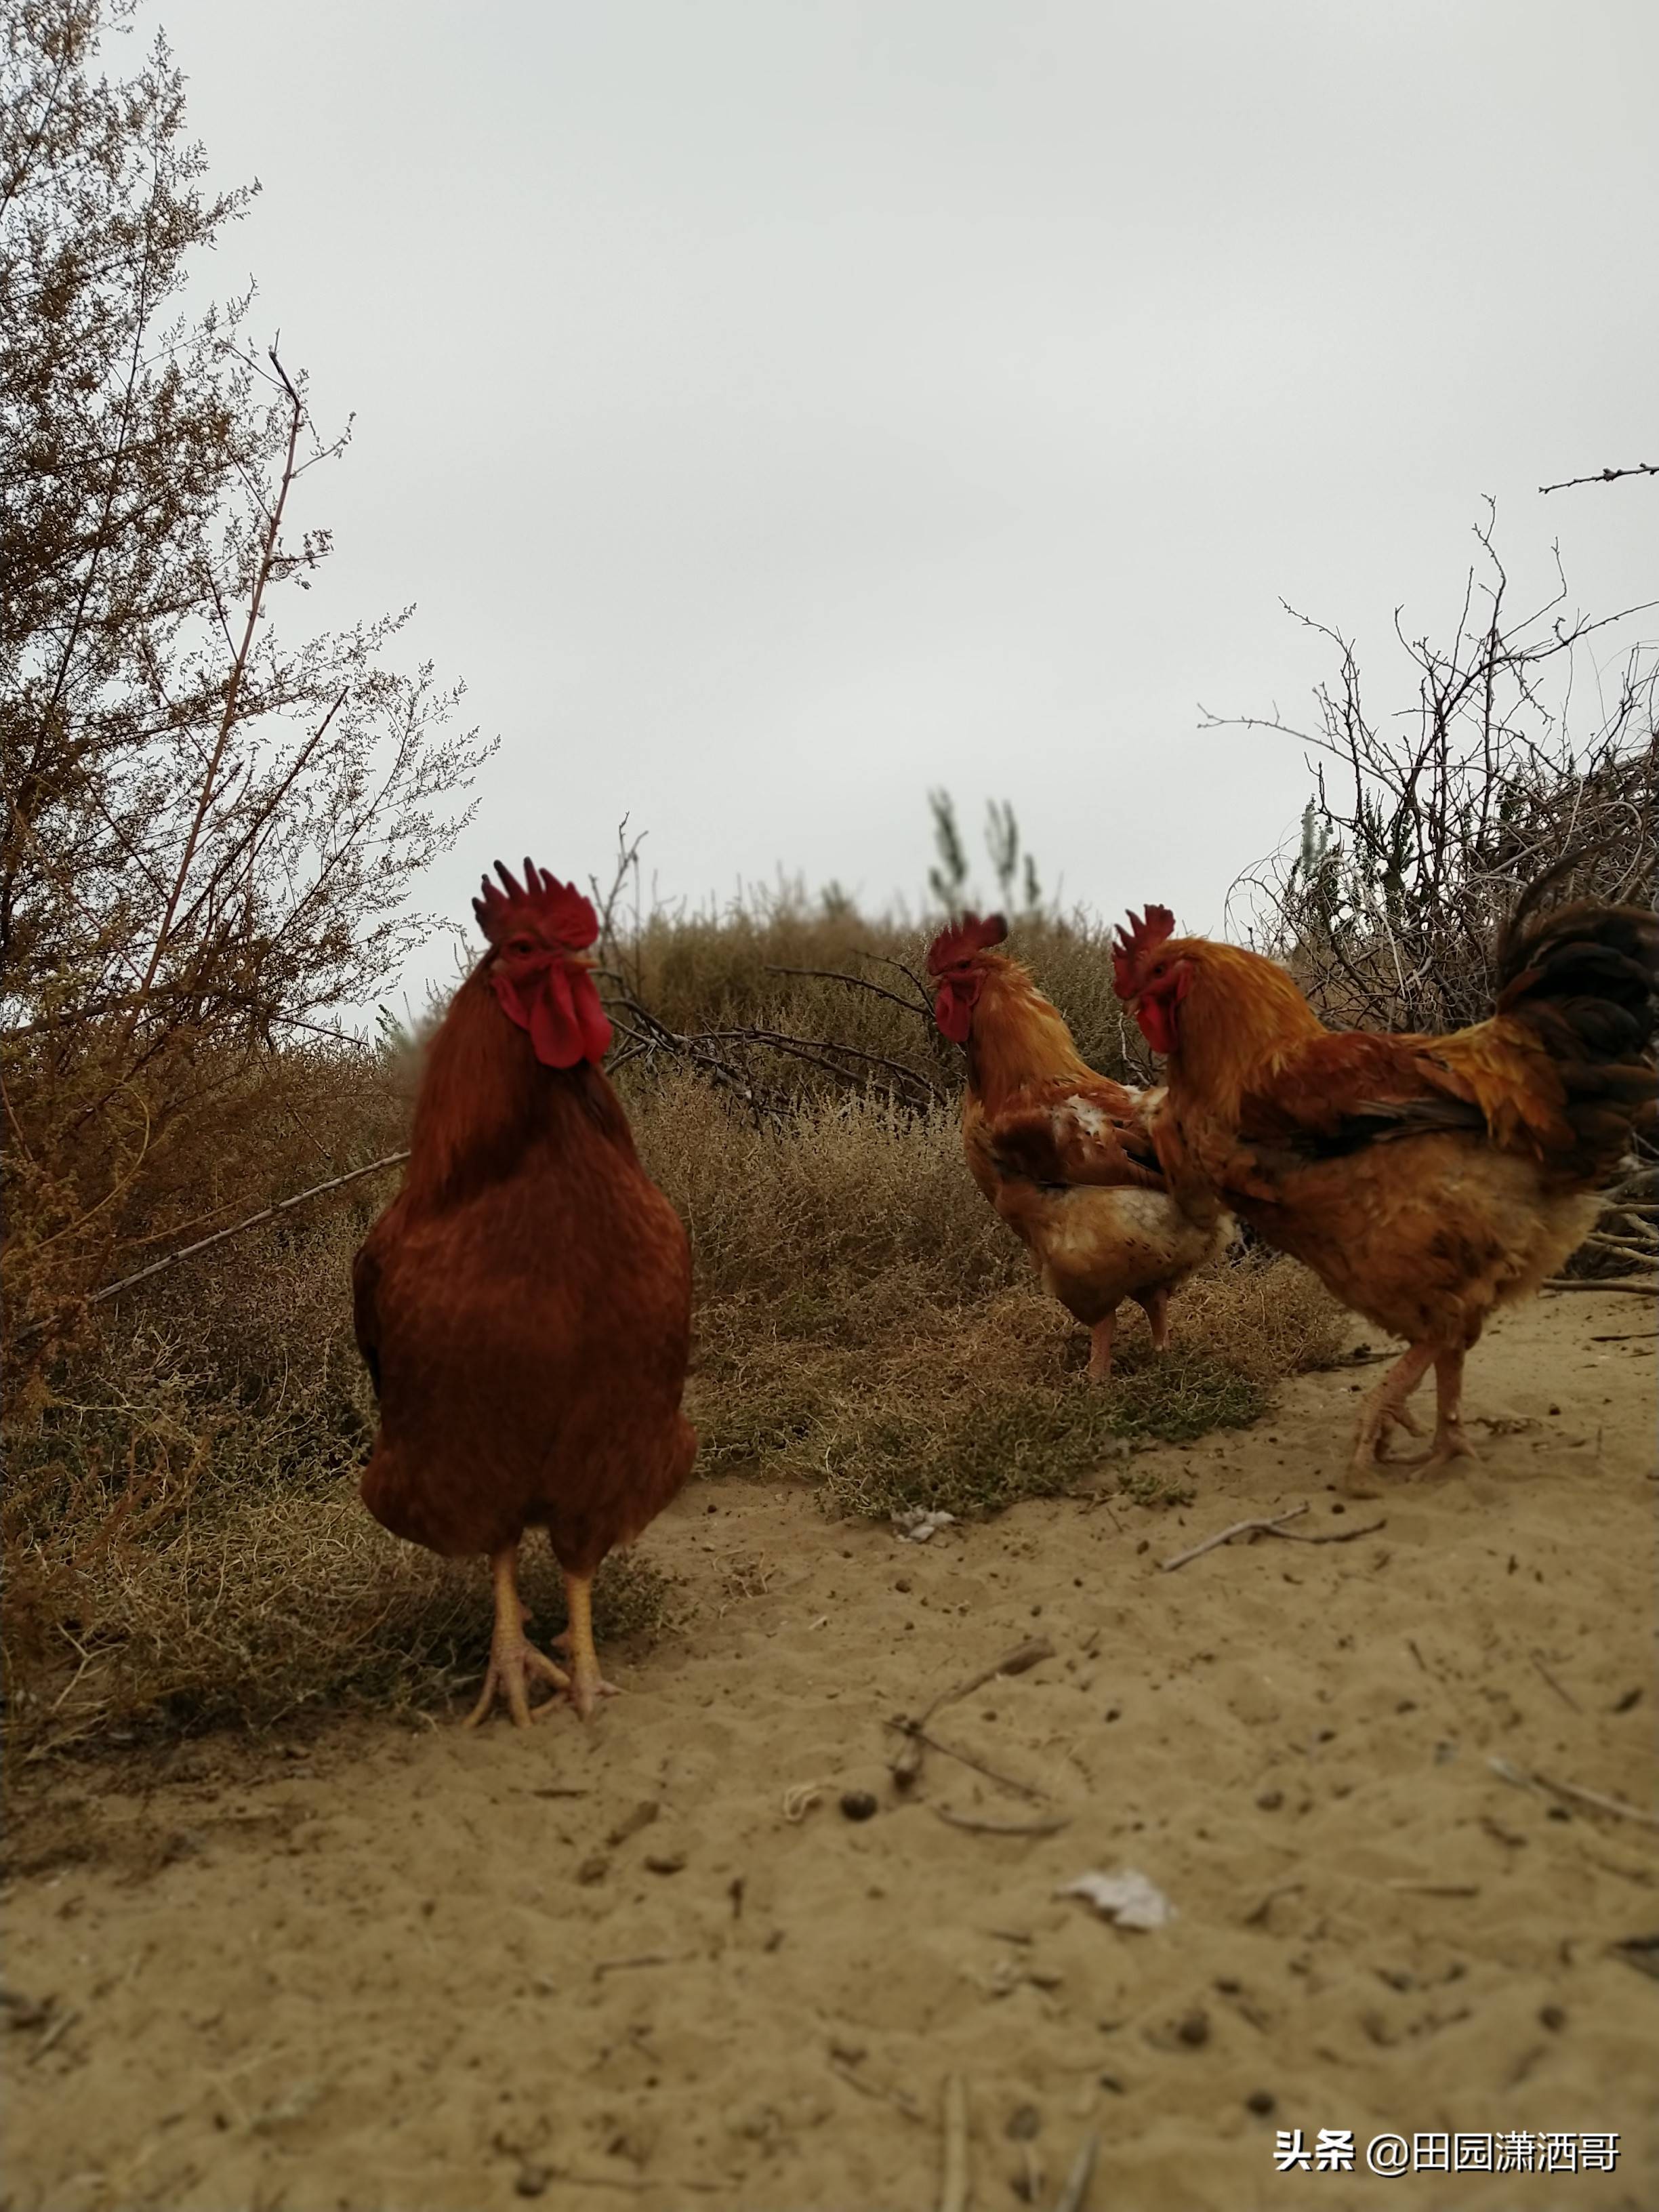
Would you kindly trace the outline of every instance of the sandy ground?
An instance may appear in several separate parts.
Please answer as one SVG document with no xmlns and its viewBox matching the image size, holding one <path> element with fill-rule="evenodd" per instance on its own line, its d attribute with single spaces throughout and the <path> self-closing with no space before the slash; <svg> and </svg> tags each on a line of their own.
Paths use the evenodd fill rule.
<svg viewBox="0 0 1659 2212">
<path fill-rule="evenodd" d="M 1659 2203 L 1659 2136 L 1650 2116 L 1659 1982 L 1613 1946 L 1659 1935 L 1659 1831 L 1499 1777 L 1492 1763 L 1654 1805 L 1655 1359 L 1650 1303 L 1601 1293 L 1546 1299 L 1502 1322 L 1470 1364 L 1481 1468 L 1343 1504 L 1328 1487 L 1367 1368 L 1302 1379 L 1257 1431 L 1138 1459 L 1191 1481 L 1191 1504 L 1157 1510 L 1111 1497 L 1032 1505 L 921 1547 L 874 1526 L 825 1522 L 808 1496 L 732 1480 L 694 1486 L 645 1542 L 680 1586 L 686 1622 L 645 1655 L 611 1654 L 624 1691 L 586 1731 L 561 1711 L 532 1732 L 357 1726 L 283 1747 L 190 1744 L 143 1792 L 67 1770 L 53 1787 L 97 1826 L 99 1856 L 14 1879 L 7 1893 L 6 2182 L 9 2212 L 164 2206 L 179 2212 L 485 2212 L 537 2197 L 562 2208 L 927 2208 L 939 2203 L 946 2077 L 965 2083 L 973 2206 L 1049 2205 L 1085 2136 L 1099 2131 L 1095 2212 L 1251 2212 L 1261 2207 L 1650 2208 Z M 1276 2173 L 1275 2130 L 1414 2131 L 1620 2131 L 1614 2173 Z M 902 1740 L 884 1724 L 1036 1636 L 1054 1656 L 939 1713 L 933 1734 L 1025 1786 L 1017 1791 L 935 1750 L 907 1795 L 887 1771 Z M 1176 1908 L 1164 1928 L 1126 1933 L 1055 1891 L 1088 1869 L 1146 1873 Z M 1233 1520 L 1306 1502 L 1304 1534 L 1387 1524 L 1346 1543 L 1237 1542 L 1165 1574 L 1159 1561 Z M 944 1810 L 994 1823 L 1066 1823 L 1034 1837 L 954 1828 Z M 872 1792 L 874 1817 L 848 1818 L 842 1792 Z"/>
</svg>

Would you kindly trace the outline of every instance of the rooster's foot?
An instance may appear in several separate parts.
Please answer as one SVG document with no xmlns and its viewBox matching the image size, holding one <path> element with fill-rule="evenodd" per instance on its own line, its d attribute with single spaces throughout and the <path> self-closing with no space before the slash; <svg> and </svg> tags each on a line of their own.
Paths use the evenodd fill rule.
<svg viewBox="0 0 1659 2212">
<path fill-rule="evenodd" d="M 516 1542 L 492 1555 L 491 1566 L 495 1602 L 495 1616 L 489 1662 L 481 1694 L 465 1724 L 477 1728 L 490 1713 L 498 1696 L 505 1696 L 514 1723 L 526 1728 L 542 1707 L 532 1708 L 527 1691 L 532 1679 L 550 1680 L 560 1690 L 570 1687 L 570 1678 L 526 1638 L 523 1627 L 527 1613 L 519 1596 L 516 1580 Z"/>
<path fill-rule="evenodd" d="M 1405 1406 L 1375 1401 L 1361 1420 L 1352 1459 L 1336 1486 L 1344 1495 L 1358 1499 L 1376 1498 L 1386 1493 L 1378 1479 L 1378 1470 L 1384 1467 L 1395 1473 L 1416 1463 L 1391 1459 L 1388 1451 L 1389 1431 L 1396 1425 L 1413 1437 L 1423 1434 L 1420 1426 Z"/>
<path fill-rule="evenodd" d="M 1480 1464 L 1480 1456 L 1459 1425 L 1449 1426 L 1443 1425 L 1437 1428 L 1430 1450 L 1406 1463 L 1416 1471 L 1422 1472 L 1445 1466 L 1460 1458 Z"/>
<path fill-rule="evenodd" d="M 556 1700 L 550 1698 L 534 1707 L 529 1703 L 528 1688 L 532 1680 L 546 1680 L 560 1690 L 571 1690 L 571 1677 L 524 1638 L 520 1630 L 516 1644 L 503 1645 L 499 1638 L 493 1644 L 490 1661 L 480 1696 L 465 1725 L 475 1729 L 489 1715 L 499 1696 L 505 1696 L 514 1724 L 526 1727 Z"/>
<path fill-rule="evenodd" d="M 578 1660 L 574 1667 L 568 1693 L 571 1705 L 583 1720 L 588 1720 L 600 1699 L 622 1694 L 619 1688 L 605 1679 L 595 1666 L 586 1669 Z"/>
<path fill-rule="evenodd" d="M 591 1598 L 592 1576 L 574 1573 L 567 1569 L 564 1578 L 569 1625 L 562 1641 L 570 1661 L 571 1678 L 568 1696 L 574 1708 L 584 1722 L 590 1717 L 600 1698 L 620 1694 L 601 1674 L 592 1635 Z"/>
</svg>

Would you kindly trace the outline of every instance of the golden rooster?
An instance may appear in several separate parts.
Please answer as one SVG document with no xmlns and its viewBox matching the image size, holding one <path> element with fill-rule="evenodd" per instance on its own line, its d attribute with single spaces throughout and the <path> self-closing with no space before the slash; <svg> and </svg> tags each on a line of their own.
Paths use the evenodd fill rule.
<svg viewBox="0 0 1659 2212">
<path fill-rule="evenodd" d="M 1528 922 L 1541 883 L 1519 903 L 1498 948 L 1497 1011 L 1486 1023 L 1445 1036 L 1328 1031 L 1285 969 L 1250 951 L 1175 933 L 1170 911 L 1152 905 L 1120 932 L 1114 976 L 1151 1046 L 1165 1055 L 1166 1096 L 1152 1125 L 1158 1156 L 1188 1205 L 1228 1205 L 1267 1241 L 1305 1262 L 1339 1298 L 1409 1346 L 1362 1408 L 1350 1485 L 1362 1489 L 1394 1424 L 1416 1432 L 1406 1402 L 1431 1365 L 1436 1370 L 1438 1421 L 1425 1466 L 1472 1453 L 1460 1421 L 1463 1361 L 1494 1308 L 1534 1291 L 1589 1231 L 1598 1212 L 1595 1192 L 1616 1170 L 1636 1125 L 1652 1115 L 1656 1079 L 1650 1058 L 1659 923 L 1649 909 L 1579 903 Z"/>
<path fill-rule="evenodd" d="M 1206 1260 L 1224 1249 L 1231 1228 L 1212 1204 L 1195 1220 L 1170 1194 L 1141 1120 L 1146 1095 L 1096 1073 L 1080 1057 L 1064 1019 L 1018 960 L 992 950 L 1007 936 L 1004 918 L 969 915 L 939 933 L 927 952 L 927 969 L 937 982 L 933 1016 L 941 1033 L 963 1047 L 968 1064 L 962 1130 L 968 1166 L 986 1199 L 1033 1255 L 1044 1288 L 1091 1331 L 1090 1381 L 1109 1379 L 1117 1308 L 1128 1297 L 1146 1310 L 1156 1349 L 1167 1348 L 1169 1296 Z M 1090 1159 L 1089 1187 L 1075 1187 L 1062 1178 L 1080 1148 Z"/>
</svg>

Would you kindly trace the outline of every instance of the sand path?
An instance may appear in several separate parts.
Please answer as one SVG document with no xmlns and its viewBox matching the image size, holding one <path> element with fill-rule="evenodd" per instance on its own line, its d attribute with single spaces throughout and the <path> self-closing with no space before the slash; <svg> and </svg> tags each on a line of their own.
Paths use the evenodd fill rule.
<svg viewBox="0 0 1659 2212">
<path fill-rule="evenodd" d="M 1115 1497 L 1031 1505 L 921 1547 L 871 1525 L 827 1523 L 805 1494 L 732 1480 L 695 1485 L 645 1543 L 681 1588 L 687 1624 L 641 1657 L 611 1654 L 625 1691 L 586 1731 L 560 1712 L 535 1730 L 343 1726 L 289 1751 L 191 1744 L 143 1796 L 67 1769 L 55 1789 L 94 1795 L 103 1856 L 10 1883 L 5 1983 L 52 2009 L 5 2034 L 7 2212 L 489 2212 L 536 2197 L 567 2210 L 931 2207 L 938 2202 L 945 2077 L 965 2082 L 975 2208 L 1049 2204 L 1085 2135 L 1100 2133 L 1096 2212 L 1248 2212 L 1274 2206 L 1647 2209 L 1659 2201 L 1650 2058 L 1659 2044 L 1659 1982 L 1612 1946 L 1659 1936 L 1659 1830 L 1503 1780 L 1491 1761 L 1654 1806 L 1655 1346 L 1650 1301 L 1601 1293 L 1545 1299 L 1501 1322 L 1471 1363 L 1469 1404 L 1482 1467 L 1345 1504 L 1328 1488 L 1367 1368 L 1300 1379 L 1258 1430 L 1136 1460 L 1192 1482 L 1189 1506 L 1151 1510 Z M 1620 2131 L 1614 2173 L 1277 2175 L 1277 2129 L 1382 2130 Z M 886 1771 L 900 1741 L 883 1723 L 1036 1636 L 1054 1656 L 940 1713 L 938 1736 L 1024 1785 L 1024 1795 L 934 1751 L 907 1796 Z M 1085 1870 L 1133 1866 L 1176 1905 L 1168 1926 L 1128 1934 L 1054 1892 Z M 1232 1520 L 1306 1502 L 1304 1534 L 1387 1522 L 1352 1542 L 1235 1544 L 1164 1574 L 1158 1561 Z M 1067 1824 L 1030 1838 L 954 1828 L 941 1809 L 991 1822 Z M 841 1793 L 873 1792 L 875 1816 L 849 1820 Z"/>
</svg>

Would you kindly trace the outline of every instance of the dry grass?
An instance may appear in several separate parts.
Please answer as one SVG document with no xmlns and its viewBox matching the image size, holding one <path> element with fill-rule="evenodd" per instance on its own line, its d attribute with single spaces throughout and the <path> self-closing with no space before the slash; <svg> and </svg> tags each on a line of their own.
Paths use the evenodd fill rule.
<svg viewBox="0 0 1659 2212">
<path fill-rule="evenodd" d="M 707 1086 L 686 1078 L 664 1085 L 637 1118 L 642 1152 L 693 1228 L 700 1286 L 698 1353 L 689 1398 L 706 1474 L 764 1455 L 780 1468 L 818 1485 L 830 1510 L 878 1515 L 914 1504 L 975 1513 L 1073 1487 L 1125 1443 L 1185 1440 L 1258 1417 L 1277 1378 L 1330 1356 L 1340 1313 L 1311 1276 L 1289 1261 L 1236 1257 L 1192 1283 L 1175 1307 L 1176 1352 L 1155 1360 L 1138 1313 L 1127 1308 L 1118 1380 L 1104 1392 L 1085 1389 L 1086 1336 L 1035 1284 L 1024 1254 L 987 1206 L 965 1171 L 954 1111 L 911 1117 L 871 1099 L 806 1104 L 782 1133 L 753 1131 Z"/>
<path fill-rule="evenodd" d="M 12 1410 L 3 1633 L 14 1756 L 27 1758 L 225 1724 L 262 1729 L 321 1709 L 429 1710 L 452 1704 L 483 1670 L 491 1618 L 482 1565 L 441 1562 L 380 1532 L 355 1497 L 374 1408 L 349 1333 L 349 1258 L 392 1178 L 191 1262 L 124 1300 Z M 1330 1355 L 1337 1310 L 1291 1263 L 1235 1260 L 1190 1286 L 1175 1308 L 1176 1353 L 1154 1361 L 1138 1317 L 1123 1330 L 1120 1380 L 1104 1392 L 1084 1387 L 1085 1334 L 1035 1287 L 1024 1255 L 981 1200 L 962 1162 L 954 1104 L 921 1115 L 794 1066 L 795 1106 L 761 1122 L 696 1075 L 661 1062 L 623 1075 L 642 1154 L 691 1227 L 698 1277 L 697 1352 L 689 1395 L 705 1477 L 759 1469 L 816 1484 L 827 1511 L 881 1515 L 912 1504 L 976 1514 L 1101 1480 L 1133 1486 L 1133 1445 L 1255 1419 L 1279 1376 Z M 647 932 L 641 962 L 678 1027 L 717 1027 L 757 1017 L 799 1034 L 860 1034 L 872 1051 L 905 1051 L 954 1090 L 958 1071 L 915 1018 L 851 986 L 767 975 L 769 965 L 847 965 L 857 940 L 906 949 L 902 934 L 796 917 L 727 927 L 697 922 Z M 389 1070 L 339 1065 L 329 1083 L 309 1064 L 313 1110 L 296 1135 L 290 1083 L 279 1099 L 285 1143 L 319 1130 L 349 1165 L 355 1097 L 375 1149 L 396 1137 Z M 601 1634 L 646 1638 L 672 1610 L 663 1580 L 638 1559 L 611 1562 L 599 1593 Z M 1062 1000 L 1066 974 L 1099 1030 L 1087 1048 L 1115 1066 L 1099 951 L 1068 932 L 1049 930 L 1038 965 Z M 560 1625 L 560 1595 L 544 1546 L 527 1547 L 527 1594 L 544 1633 Z"/>
<path fill-rule="evenodd" d="M 31 1655 L 14 1697 L 14 1728 L 30 1747 L 59 1749 L 99 1738 L 117 1745 L 159 1732 L 171 1735 L 227 1723 L 255 1729 L 283 1724 L 320 1705 L 393 1714 L 435 1707 L 476 1690 L 488 1659 L 492 1614 L 483 1562 L 445 1560 L 387 1536 L 347 1489 L 328 1497 L 271 1496 L 179 1512 L 154 1541 L 112 1544 L 70 1562 L 50 1547 L 13 1549 L 9 1606 L 16 1620 L 58 1628 Z M 601 1638 L 646 1641 L 671 1612 L 671 1586 L 653 1567 L 630 1553 L 608 1559 L 595 1584 L 595 1620 Z M 521 1586 L 538 1635 L 552 1635 L 565 1625 L 562 1583 L 545 1545 L 526 1546 Z"/>
</svg>

